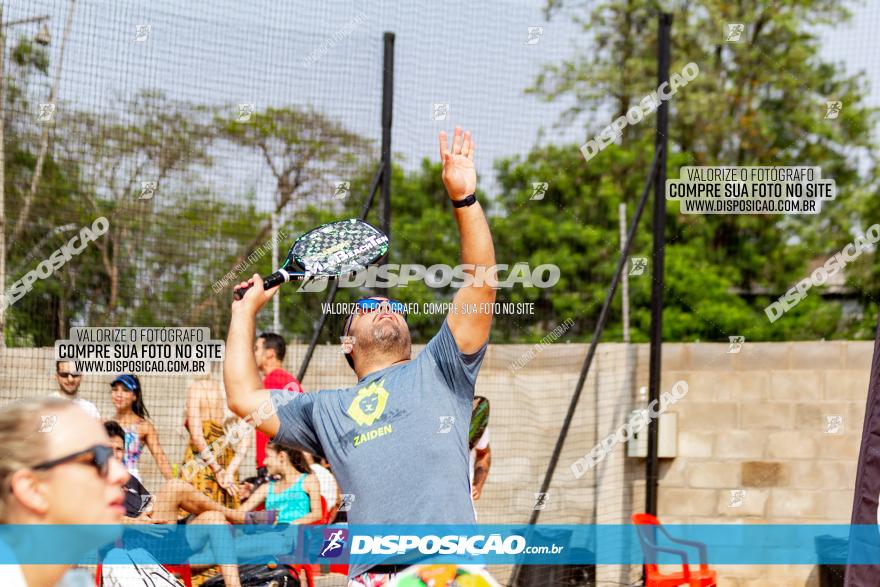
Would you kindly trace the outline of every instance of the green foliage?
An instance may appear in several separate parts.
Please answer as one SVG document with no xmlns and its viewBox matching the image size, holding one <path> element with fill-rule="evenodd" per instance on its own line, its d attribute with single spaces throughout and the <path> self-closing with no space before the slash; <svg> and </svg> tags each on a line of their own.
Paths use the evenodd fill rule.
<svg viewBox="0 0 880 587">
<path fill-rule="evenodd" d="M 232 282 L 216 290 L 213 286 L 232 270 L 234 282 L 275 269 L 264 249 L 256 263 L 245 260 L 272 237 L 270 217 L 281 218 L 287 238 L 278 244 L 283 256 L 295 237 L 321 223 L 359 215 L 376 172 L 375 145 L 315 109 L 289 106 L 256 111 L 249 122 L 237 121 L 237 109 L 175 102 L 154 91 L 143 91 L 99 114 L 64 107 L 24 230 L 7 251 L 7 286 L 73 236 L 59 227 L 88 225 L 100 214 L 110 218 L 111 231 L 7 312 L 7 343 L 49 345 L 73 324 L 210 325 L 216 337 L 225 336 Z M 664 331 L 666 341 L 725 340 L 732 334 L 758 340 L 872 338 L 880 295 L 880 256 L 866 253 L 847 267 L 843 299 L 821 295 L 828 290 L 813 289 L 799 305 L 771 325 L 762 309 L 879 218 L 877 147 L 870 133 L 877 125 L 877 110 L 866 106 L 867 83 L 841 66 L 820 59 L 818 27 L 839 25 L 847 19 L 847 2 L 793 0 L 732 3 L 721 0 L 684 0 L 674 16 L 671 73 L 694 61 L 701 74 L 672 97 L 668 176 L 675 179 L 685 165 L 812 165 L 836 181 L 838 197 L 815 216 L 682 215 L 676 203 L 668 203 Z M 619 259 L 618 205 L 625 204 L 632 220 L 652 161 L 656 121 L 652 114 L 639 124 L 628 126 L 617 143 L 586 162 L 575 144 L 543 144 L 524 156 L 496 161 L 499 193 L 477 193 L 489 216 L 499 264 L 558 265 L 561 281 L 549 289 L 516 286 L 498 291 L 498 301 L 534 303 L 534 314 L 496 317 L 493 341 L 535 342 L 568 318 L 575 324 L 564 340 L 587 341 L 591 336 Z M 545 11 L 554 18 L 574 18 L 590 36 L 592 45 L 544 68 L 527 91 L 540 98 L 572 104 L 559 125 L 582 125 L 584 142 L 656 88 L 656 2 L 652 0 L 605 0 L 581 4 L 550 0 Z M 412 173 L 393 166 L 390 263 L 458 264 L 459 236 L 437 163 L 426 160 Z M 44 81 L 49 67 L 46 50 L 21 39 L 10 52 L 6 104 L 9 119 L 5 143 L 7 236 L 23 211 L 41 128 L 33 123 L 32 84 Z M 270 208 L 258 206 L 255 188 L 245 185 L 218 196 L 213 179 L 213 154 L 223 148 L 260 157 L 275 196 Z M 647 341 L 650 322 L 651 201 L 636 230 L 631 256 L 649 258 L 647 272 L 629 278 L 632 341 Z M 304 292 L 289 284 L 280 294 L 283 333 L 290 339 L 309 340 L 328 292 Z M 421 282 L 391 289 L 388 295 L 412 304 L 451 301 L 455 288 L 431 289 Z M 423 342 L 435 332 L 441 316 L 416 314 L 408 317 L 414 342 Z M 602 340 L 614 341 L 622 338 L 620 290 Z M 330 315 L 321 340 L 336 343 L 346 317 Z M 748 23 L 742 43 L 725 43 L 726 23 Z M 333 181 L 351 181 L 350 195 L 343 201 L 331 200 Z M 335 299 L 344 303 L 374 292 L 361 288 L 342 288 Z M 143 180 L 159 181 L 156 198 L 138 198 Z M 828 100 L 840 100 L 844 106 L 837 120 L 824 117 Z M 531 200 L 533 182 L 550 183 L 543 200 Z M 378 201 L 366 219 L 378 226 Z M 269 328 L 271 312 L 262 313 L 260 328 Z"/>
<path fill-rule="evenodd" d="M 731 3 L 720 0 L 693 0 L 676 3 L 672 33 L 672 74 L 691 61 L 699 65 L 700 75 L 671 98 L 669 178 L 676 178 L 682 165 L 806 165 L 822 167 L 822 177 L 836 179 L 838 199 L 824 205 L 819 216 L 682 215 L 676 205 L 668 205 L 664 334 L 670 340 L 722 340 L 731 335 L 745 335 L 752 340 L 833 337 L 867 332 L 863 321 L 845 322 L 838 302 L 820 299 L 816 289 L 798 308 L 771 325 L 763 314 L 763 307 L 804 276 L 811 260 L 833 254 L 876 219 L 877 162 L 871 132 L 877 123 L 877 109 L 865 106 L 866 84 L 839 64 L 824 63 L 819 56 L 818 26 L 842 24 L 848 16 L 845 2 L 806 1 Z M 592 34 L 594 46 L 561 63 L 546 66 L 529 91 L 547 100 L 575 98 L 562 123 L 583 122 L 589 138 L 656 88 L 656 3 L 648 0 L 609 0 L 588 6 L 549 2 L 546 11 L 570 16 Z M 535 181 L 538 173 L 553 185 L 568 186 L 573 170 L 586 166 L 614 178 L 646 177 L 647 167 L 645 156 L 627 158 L 620 151 L 641 154 L 655 133 L 653 116 L 624 130 L 621 147 L 610 147 L 586 163 L 525 169 Z M 849 267 L 849 286 L 876 298 L 879 281 L 862 279 L 859 267 Z M 725 43 L 726 23 L 748 23 L 741 43 Z M 648 326 L 647 313 L 634 311 L 634 340 L 643 335 Z M 845 105 L 839 119 L 825 119 L 826 101 L 840 100 Z M 584 193 L 587 198 L 602 198 L 603 191 L 595 188 Z M 615 184 L 611 189 L 626 194 L 631 188 Z M 632 304 L 647 303 L 635 290 Z M 590 172 L 577 171 L 582 182 Z M 860 174 L 859 164 L 870 170 Z"/>
<path fill-rule="evenodd" d="M 17 66 L 21 68 L 32 68 L 43 74 L 48 74 L 48 68 L 49 64 L 48 51 L 37 43 L 30 39 L 22 36 L 11 51 L 10 60 Z"/>
</svg>

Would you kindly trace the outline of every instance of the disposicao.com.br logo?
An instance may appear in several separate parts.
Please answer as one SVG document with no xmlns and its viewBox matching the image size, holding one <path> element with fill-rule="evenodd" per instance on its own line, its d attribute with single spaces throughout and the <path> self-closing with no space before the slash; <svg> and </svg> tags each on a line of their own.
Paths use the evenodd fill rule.
<svg viewBox="0 0 880 587">
<path fill-rule="evenodd" d="M 490 266 L 479 266 L 472 264 L 461 264 L 454 267 L 443 264 L 438 264 L 428 267 L 418 264 L 395 264 L 373 265 L 343 276 L 337 282 L 339 288 L 383 288 L 406 287 L 412 282 L 422 281 L 430 288 L 445 288 L 480 287 L 490 282 L 496 288 L 512 288 L 516 286 L 547 289 L 555 286 L 560 280 L 562 270 L 555 264 L 542 264 L 532 269 L 528 263 L 520 262 L 511 266 L 507 264 L 498 264 Z M 304 280 L 297 290 L 301 292 L 318 292 L 326 290 L 328 283 L 327 276 L 316 276 Z"/>
<path fill-rule="evenodd" d="M 339 558 L 345 550 L 345 547 L 348 542 L 349 535 L 347 529 L 324 529 L 324 538 L 319 556 L 322 558 Z"/>
<path fill-rule="evenodd" d="M 524 536 L 511 535 L 504 538 L 499 534 L 469 536 L 459 535 L 428 535 L 424 536 L 410 535 L 395 535 L 373 536 L 357 535 L 352 537 L 351 555 L 380 554 L 404 554 L 415 549 L 421 554 L 430 555 L 434 554 L 447 555 L 515 555 L 523 553 L 532 554 L 542 553 L 547 554 L 556 554 L 561 552 L 565 546 L 552 545 L 528 547 Z"/>
</svg>

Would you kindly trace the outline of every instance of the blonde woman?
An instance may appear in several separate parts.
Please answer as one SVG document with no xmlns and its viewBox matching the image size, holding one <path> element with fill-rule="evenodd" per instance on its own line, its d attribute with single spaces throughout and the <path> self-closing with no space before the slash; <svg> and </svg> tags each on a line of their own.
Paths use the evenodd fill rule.
<svg viewBox="0 0 880 587">
<path fill-rule="evenodd" d="M 214 379 L 198 379 L 188 388 L 184 425 L 190 436 L 190 442 L 184 454 L 184 465 L 181 469 L 182 478 L 204 494 L 228 508 L 235 509 L 239 506 L 237 481 L 238 469 L 247 450 L 249 435 L 234 434 L 226 421 L 226 398 L 221 386 Z M 185 464 L 199 461 L 199 456 L 206 466 L 190 467 Z M 236 447 L 230 440 L 241 440 Z"/>
<path fill-rule="evenodd" d="M 0 524 L 72 524 L 94 528 L 100 525 L 111 524 L 110 528 L 117 528 L 125 512 L 123 486 L 130 477 L 122 463 L 116 459 L 103 425 L 71 401 L 58 398 L 41 398 L 12 403 L 0 409 Z M 7 587 L 39 587 L 56 584 L 73 564 L 12 565 L 0 565 L 0 585 Z M 77 542 L 66 544 L 71 550 L 65 558 L 85 553 L 113 539 L 98 532 L 79 532 Z M 13 551 L 25 554 L 40 551 L 41 544 L 26 544 L 27 533 L 20 533 Z"/>
</svg>

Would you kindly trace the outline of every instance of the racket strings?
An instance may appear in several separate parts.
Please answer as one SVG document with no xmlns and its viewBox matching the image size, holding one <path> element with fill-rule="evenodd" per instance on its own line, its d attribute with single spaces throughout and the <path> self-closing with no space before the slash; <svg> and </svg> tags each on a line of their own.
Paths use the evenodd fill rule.
<svg viewBox="0 0 880 587">
<path fill-rule="evenodd" d="M 345 273 L 364 268 L 385 254 L 388 248 L 388 237 L 370 225 L 359 221 L 342 221 L 316 229 L 302 236 L 294 245 L 290 252 L 295 263 L 309 273 L 327 275 Z"/>
</svg>

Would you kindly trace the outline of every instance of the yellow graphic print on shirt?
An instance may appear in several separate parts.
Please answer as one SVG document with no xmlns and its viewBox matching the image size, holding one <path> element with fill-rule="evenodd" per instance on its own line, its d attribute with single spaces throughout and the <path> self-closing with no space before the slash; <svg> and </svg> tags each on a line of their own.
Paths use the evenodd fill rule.
<svg viewBox="0 0 880 587">
<path fill-rule="evenodd" d="M 387 400 L 389 394 L 383 385 L 384 379 L 361 388 L 347 410 L 348 415 L 360 426 L 368 426 L 373 424 L 382 414 L 386 406 Z"/>
</svg>

